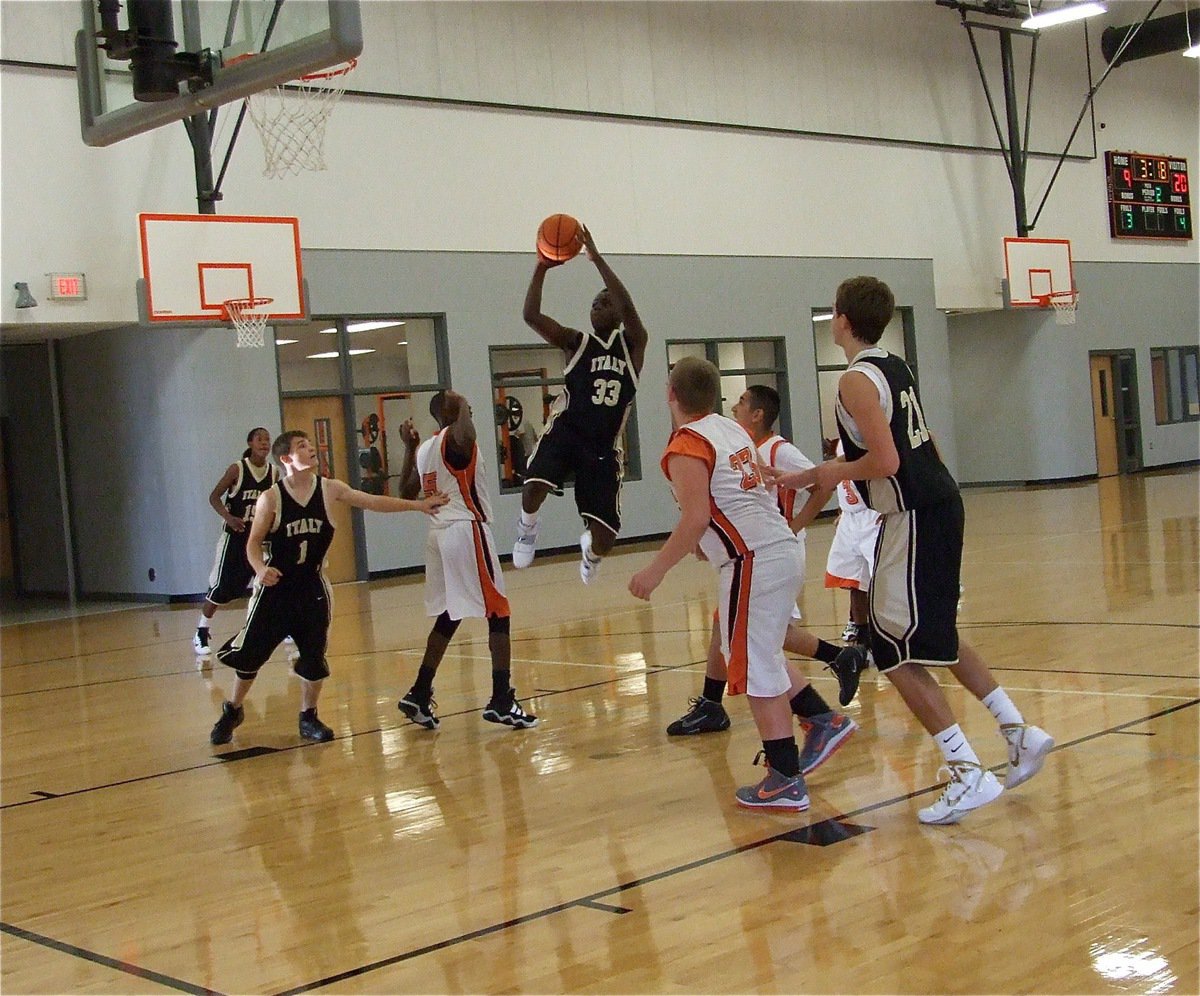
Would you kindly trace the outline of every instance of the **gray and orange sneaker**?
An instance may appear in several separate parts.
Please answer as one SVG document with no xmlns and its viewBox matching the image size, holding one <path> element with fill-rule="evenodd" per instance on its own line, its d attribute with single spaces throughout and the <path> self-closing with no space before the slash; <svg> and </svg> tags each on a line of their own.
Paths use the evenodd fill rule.
<svg viewBox="0 0 1200 996">
<path fill-rule="evenodd" d="M 807 776 L 832 756 L 843 743 L 858 729 L 858 725 L 850 718 L 842 714 L 831 711 L 820 715 L 801 719 L 800 723 L 805 732 L 805 738 L 800 753 L 801 774 Z"/>
<path fill-rule="evenodd" d="M 809 808 L 810 802 L 803 776 L 799 774 L 792 777 L 785 776 L 771 769 L 770 765 L 766 764 L 767 774 L 758 784 L 737 789 L 734 796 L 739 806 L 750 809 L 771 809 L 795 812 L 803 812 Z M 756 756 L 754 764 L 758 764 L 765 756 L 761 750 Z"/>
</svg>

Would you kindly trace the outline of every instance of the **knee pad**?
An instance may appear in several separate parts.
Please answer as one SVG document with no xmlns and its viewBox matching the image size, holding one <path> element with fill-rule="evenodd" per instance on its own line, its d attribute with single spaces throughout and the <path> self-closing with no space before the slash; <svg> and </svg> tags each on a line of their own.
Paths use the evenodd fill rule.
<svg viewBox="0 0 1200 996">
<path fill-rule="evenodd" d="M 504 634 L 506 635 L 510 633 L 510 617 L 506 616 L 489 616 L 487 620 L 489 634 Z"/>
<path fill-rule="evenodd" d="M 445 611 L 436 618 L 433 628 L 432 630 L 448 640 L 454 635 L 462 620 L 452 620 Z"/>
<path fill-rule="evenodd" d="M 319 681 L 329 676 L 330 672 L 327 662 L 323 655 L 316 660 L 302 654 L 293 667 L 294 672 L 304 680 L 313 681 Z"/>
</svg>

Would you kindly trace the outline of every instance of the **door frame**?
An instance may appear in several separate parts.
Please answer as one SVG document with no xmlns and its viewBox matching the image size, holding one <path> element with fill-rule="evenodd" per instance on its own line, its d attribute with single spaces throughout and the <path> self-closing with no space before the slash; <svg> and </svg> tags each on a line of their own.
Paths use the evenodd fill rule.
<svg viewBox="0 0 1200 996">
<path fill-rule="evenodd" d="M 1144 467 L 1136 353 L 1132 348 L 1088 350 L 1089 368 L 1092 357 L 1101 356 L 1111 358 L 1113 375 L 1111 389 L 1113 410 L 1117 437 L 1118 474 L 1123 475 L 1140 471 Z M 1123 359 L 1129 362 L 1129 377 L 1126 383 Z"/>
</svg>

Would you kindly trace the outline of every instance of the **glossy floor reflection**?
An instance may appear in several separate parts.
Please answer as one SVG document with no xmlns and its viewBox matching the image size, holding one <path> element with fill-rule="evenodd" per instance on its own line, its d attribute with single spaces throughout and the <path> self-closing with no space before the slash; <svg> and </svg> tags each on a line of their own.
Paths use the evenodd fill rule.
<svg viewBox="0 0 1200 996">
<path fill-rule="evenodd" d="M 298 688 L 281 653 L 263 671 L 232 744 L 214 750 L 206 737 L 232 676 L 219 666 L 196 669 L 189 646 L 196 609 L 153 607 L 0 629 L 0 987 L 5 993 L 282 992 L 394 993 L 523 992 L 1147 993 L 1200 991 L 1197 945 L 1198 474 L 1192 470 L 1056 488 L 968 491 L 963 627 L 1031 721 L 1051 729 L 1059 744 L 1040 776 L 954 827 L 920 827 L 915 812 L 938 794 L 940 757 L 884 680 L 868 675 L 851 710 L 862 730 L 810 779 L 811 811 L 792 818 L 738 810 L 731 793 L 752 778 L 756 736 L 744 701 L 730 701 L 731 731 L 679 741 L 663 733 L 699 690 L 714 596 L 707 566 L 683 565 L 646 606 L 627 595 L 624 583 L 651 555 L 636 547 L 609 559 L 597 585 L 581 587 L 573 558 L 553 558 L 506 576 L 514 608 L 513 679 L 542 726 L 518 733 L 480 719 L 490 688 L 486 628 L 464 622 L 436 683 L 441 729 L 433 734 L 406 723 L 394 705 L 415 674 L 426 632 L 419 580 L 338 587 L 329 680 L 320 713 L 338 736 L 330 745 L 302 745 L 295 733 Z M 847 601 L 819 584 L 832 524 L 811 528 L 804 615 L 820 635 L 837 638 Z M 987 764 L 1001 765 L 1005 748 L 985 710 L 955 686 L 947 688 L 960 721 Z M 240 623 L 233 611 L 216 616 L 214 636 L 225 637 Z M 817 689 L 832 700 L 835 683 L 810 664 Z"/>
</svg>

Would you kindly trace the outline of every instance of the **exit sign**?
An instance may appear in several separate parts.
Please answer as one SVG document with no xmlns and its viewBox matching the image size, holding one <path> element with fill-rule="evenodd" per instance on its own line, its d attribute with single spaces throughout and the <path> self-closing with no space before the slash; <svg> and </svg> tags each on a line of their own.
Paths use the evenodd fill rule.
<svg viewBox="0 0 1200 996">
<path fill-rule="evenodd" d="M 49 298 L 53 300 L 85 300 L 87 297 L 85 275 L 81 273 L 51 273 Z"/>
</svg>

